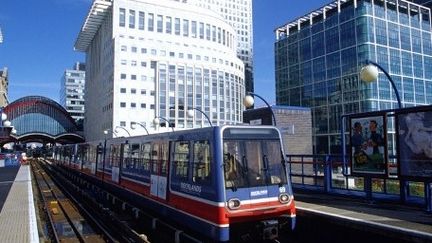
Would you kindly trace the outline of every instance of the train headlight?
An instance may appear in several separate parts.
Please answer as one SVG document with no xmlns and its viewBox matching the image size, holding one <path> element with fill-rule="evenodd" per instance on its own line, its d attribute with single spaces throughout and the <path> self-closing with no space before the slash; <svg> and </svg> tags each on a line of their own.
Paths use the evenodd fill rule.
<svg viewBox="0 0 432 243">
<path fill-rule="evenodd" d="M 284 193 L 283 193 L 279 195 L 279 199 L 280 203 L 286 204 L 290 202 L 291 200 L 290 196 L 288 194 Z"/>
<path fill-rule="evenodd" d="M 241 203 L 239 199 L 235 198 L 234 199 L 230 199 L 227 203 L 228 208 L 232 210 L 237 209 L 240 207 Z"/>
</svg>

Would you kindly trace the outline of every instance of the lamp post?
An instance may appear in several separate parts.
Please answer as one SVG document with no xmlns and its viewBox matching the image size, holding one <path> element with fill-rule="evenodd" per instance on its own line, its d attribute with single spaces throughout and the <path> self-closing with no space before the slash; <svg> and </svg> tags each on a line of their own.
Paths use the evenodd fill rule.
<svg viewBox="0 0 432 243">
<path fill-rule="evenodd" d="M 114 131 L 112 131 L 111 129 L 107 129 L 102 132 L 105 134 L 105 138 L 106 140 L 106 135 L 108 135 L 110 131 L 111 131 L 112 134 L 116 137 L 117 137 L 117 133 Z"/>
<path fill-rule="evenodd" d="M 160 116 L 156 117 L 153 119 L 153 122 L 155 126 L 159 126 L 160 122 L 160 120 L 165 120 L 163 121 L 167 122 L 167 127 L 169 127 L 170 126 L 170 122 L 165 118 Z M 175 128 L 171 127 L 172 129 L 173 132 L 175 130 L 173 129 Z"/>
<path fill-rule="evenodd" d="M 273 111 L 271 107 L 267 101 L 262 97 L 257 94 L 256 94 L 252 92 L 248 92 L 246 96 L 244 97 L 243 102 L 244 106 L 247 108 L 249 108 L 253 106 L 254 102 L 254 98 L 255 96 L 262 100 L 267 106 L 269 109 L 271 113 L 273 120 L 273 125 L 276 126 L 276 119 Z"/>
<path fill-rule="evenodd" d="M 145 123 L 133 122 L 131 122 L 131 129 L 134 130 L 136 129 L 136 126 L 137 124 L 141 126 L 146 132 L 148 136 L 149 134 L 149 133 L 145 125 Z"/>
<path fill-rule="evenodd" d="M 378 69 L 379 69 L 386 75 L 388 79 L 391 84 L 396 96 L 398 104 L 398 108 L 401 109 L 402 105 L 399 93 L 395 84 L 393 80 L 387 71 L 381 66 L 378 63 L 368 60 L 366 61 L 367 65 L 361 69 L 360 74 L 360 78 L 365 82 L 374 82 L 378 77 Z"/>
<path fill-rule="evenodd" d="M 207 114 L 204 113 L 201 109 L 194 107 L 190 108 L 189 108 L 187 112 L 187 115 L 190 117 L 194 117 L 194 110 L 196 110 L 203 114 L 206 118 L 209 123 L 209 124 L 212 128 L 212 123 L 210 119 Z"/>
<path fill-rule="evenodd" d="M 118 131 L 117 129 L 119 128 L 124 130 L 124 132 L 125 130 L 129 137 L 131 136 L 131 135 L 127 129 L 121 126 L 116 126 L 114 131 L 115 131 L 117 135 Z"/>
</svg>

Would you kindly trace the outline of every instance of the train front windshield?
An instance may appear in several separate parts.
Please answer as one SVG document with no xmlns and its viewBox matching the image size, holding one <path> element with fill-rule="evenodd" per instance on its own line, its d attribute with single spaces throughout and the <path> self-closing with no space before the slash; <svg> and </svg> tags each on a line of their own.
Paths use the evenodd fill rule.
<svg viewBox="0 0 432 243">
<path fill-rule="evenodd" d="M 284 160 L 282 154 L 280 138 L 274 134 L 274 131 L 269 130 L 269 134 L 254 134 L 252 130 L 248 134 L 242 133 L 237 136 L 224 136 L 228 133 L 224 133 L 223 151 L 224 157 L 225 184 L 226 188 L 256 187 L 280 184 L 287 184 L 287 179 L 285 169 Z"/>
</svg>

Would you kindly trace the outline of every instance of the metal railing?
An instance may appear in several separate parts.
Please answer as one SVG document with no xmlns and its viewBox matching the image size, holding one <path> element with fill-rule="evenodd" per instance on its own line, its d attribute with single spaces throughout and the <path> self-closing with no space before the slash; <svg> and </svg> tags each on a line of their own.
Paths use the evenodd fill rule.
<svg viewBox="0 0 432 243">
<path fill-rule="evenodd" d="M 350 167 L 343 164 L 343 159 L 341 155 L 286 155 L 288 163 L 288 170 L 294 191 L 297 189 L 319 191 L 326 193 L 360 197 L 372 201 L 376 200 L 400 202 L 400 203 L 420 206 L 424 206 L 429 213 L 432 209 L 431 184 L 426 182 L 412 181 L 406 181 L 397 177 L 397 163 L 389 163 L 388 174 L 388 178 L 376 178 L 372 176 L 352 176 L 350 173 Z M 394 161 L 391 156 L 390 161 Z"/>
</svg>

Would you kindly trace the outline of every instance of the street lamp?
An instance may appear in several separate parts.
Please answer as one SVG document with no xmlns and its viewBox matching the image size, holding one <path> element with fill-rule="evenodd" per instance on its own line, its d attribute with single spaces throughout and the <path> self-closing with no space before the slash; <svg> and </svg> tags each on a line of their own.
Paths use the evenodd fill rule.
<svg viewBox="0 0 432 243">
<path fill-rule="evenodd" d="M 145 122 L 140 123 L 138 122 L 131 122 L 131 129 L 134 130 L 136 129 L 136 126 L 137 124 L 141 126 L 146 132 L 148 136 L 149 134 L 149 133 L 145 125 Z"/>
<path fill-rule="evenodd" d="M 159 126 L 160 122 L 160 120 L 163 120 L 167 122 L 167 127 L 169 127 L 170 125 L 170 123 L 166 118 L 159 116 L 157 118 L 156 116 L 153 120 L 153 124 L 156 126 Z M 172 129 L 173 132 L 175 130 L 173 129 L 175 128 L 171 127 Z"/>
<path fill-rule="evenodd" d="M 246 96 L 244 97 L 243 102 L 244 106 L 247 108 L 249 108 L 253 106 L 254 104 L 254 98 L 255 96 L 262 100 L 267 106 L 269 109 L 271 113 L 273 120 L 273 125 L 276 126 L 276 119 L 273 111 L 271 107 L 267 101 L 263 98 L 257 94 L 256 94 L 252 92 L 248 92 Z"/>
<path fill-rule="evenodd" d="M 209 124 L 212 128 L 212 123 L 210 119 L 207 114 L 204 113 L 201 109 L 195 107 L 189 108 L 187 112 L 188 117 L 194 117 L 195 112 L 193 111 L 196 110 L 203 114 L 206 118 L 209 123 Z"/>
<path fill-rule="evenodd" d="M 7 114 L 2 112 L 1 113 L 1 120 L 2 122 L 6 121 L 7 117 Z"/>
<path fill-rule="evenodd" d="M 3 122 L 3 126 L 6 127 L 11 127 L 11 122 L 8 120 L 7 120 Z"/>
<path fill-rule="evenodd" d="M 380 69 L 387 77 L 391 84 L 396 96 L 398 104 L 399 109 L 403 108 L 402 107 L 401 99 L 400 98 L 399 93 L 395 84 L 391 77 L 386 70 L 377 63 L 369 60 L 366 61 L 367 65 L 362 68 L 360 72 L 360 78 L 365 82 L 373 82 L 377 80 L 378 76 L 378 69 Z"/>
<path fill-rule="evenodd" d="M 106 135 L 108 135 L 110 131 L 111 131 L 114 136 L 117 137 L 117 133 L 116 132 L 111 130 L 112 129 L 107 129 L 102 132 Z"/>
<path fill-rule="evenodd" d="M 118 128 L 125 130 L 123 131 L 127 131 L 126 132 L 130 138 L 131 135 L 127 129 L 121 126 L 116 126 L 114 131 L 117 133 L 118 133 L 118 129 L 117 131 Z"/>
</svg>

